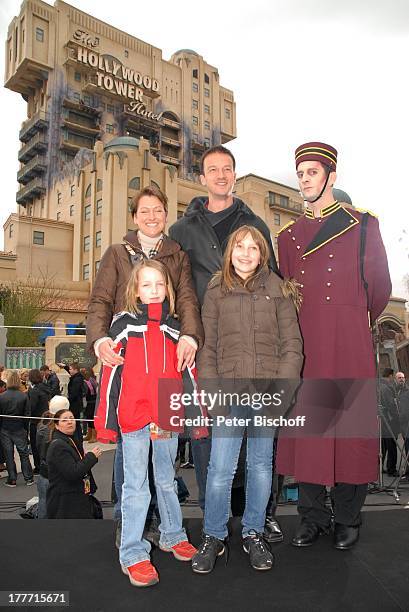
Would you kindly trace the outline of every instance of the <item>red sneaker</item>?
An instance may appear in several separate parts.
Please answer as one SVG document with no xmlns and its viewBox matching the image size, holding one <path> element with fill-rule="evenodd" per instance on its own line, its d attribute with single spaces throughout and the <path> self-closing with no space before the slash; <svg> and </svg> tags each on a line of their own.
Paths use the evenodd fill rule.
<svg viewBox="0 0 409 612">
<path fill-rule="evenodd" d="M 196 553 L 197 549 L 193 546 L 186 540 L 181 542 L 170 548 L 167 548 L 161 545 L 160 544 L 160 549 L 165 552 L 172 552 L 175 558 L 180 561 L 190 561 Z"/>
<path fill-rule="evenodd" d="M 146 560 L 127 567 L 121 565 L 122 572 L 129 577 L 131 584 L 138 587 L 142 587 L 153 586 L 159 582 L 159 577 L 156 570 L 149 560 Z"/>
</svg>

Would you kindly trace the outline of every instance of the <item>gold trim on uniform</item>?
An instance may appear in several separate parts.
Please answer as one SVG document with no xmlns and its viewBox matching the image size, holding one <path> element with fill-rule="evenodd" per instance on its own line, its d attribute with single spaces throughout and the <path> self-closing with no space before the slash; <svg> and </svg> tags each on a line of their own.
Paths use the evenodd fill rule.
<svg viewBox="0 0 409 612">
<path fill-rule="evenodd" d="M 339 206 L 339 208 L 341 208 L 351 217 L 350 224 L 340 232 L 332 236 L 327 240 L 320 244 L 318 246 L 311 250 L 303 254 L 304 257 L 307 256 L 316 251 L 326 244 L 327 244 L 333 240 L 349 230 L 357 224 L 359 224 L 359 220 L 354 217 L 349 210 L 348 211 L 345 207 Z"/>
<path fill-rule="evenodd" d="M 374 213 L 371 211 L 366 209 L 362 209 L 357 207 L 354 207 L 354 209 L 363 214 L 367 213 L 375 218 L 378 218 L 378 216 Z"/>
<path fill-rule="evenodd" d="M 296 222 L 294 220 L 290 220 L 287 224 L 277 231 L 277 236 L 286 229 L 290 226 Z"/>
<path fill-rule="evenodd" d="M 320 210 L 320 217 L 315 217 L 314 214 L 313 210 L 309 208 L 306 209 L 305 216 L 310 219 L 327 217 L 328 216 L 337 211 L 341 206 L 337 200 L 336 201 Z"/>
</svg>

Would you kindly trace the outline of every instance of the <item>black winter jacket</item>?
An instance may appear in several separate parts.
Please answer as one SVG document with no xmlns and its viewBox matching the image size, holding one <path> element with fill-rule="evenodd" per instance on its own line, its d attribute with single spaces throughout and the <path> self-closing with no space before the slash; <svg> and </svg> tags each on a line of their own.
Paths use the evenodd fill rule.
<svg viewBox="0 0 409 612">
<path fill-rule="evenodd" d="M 49 391 L 50 399 L 56 395 L 61 395 L 60 381 L 57 375 L 53 372 L 51 372 L 48 378 L 44 379 L 44 383 Z"/>
<path fill-rule="evenodd" d="M 84 407 L 83 404 L 83 399 L 85 396 L 84 377 L 79 371 L 77 373 L 71 376 L 68 383 L 68 398 L 70 405 L 70 409 L 74 415 L 76 419 L 80 418 L 81 413 Z M 64 369 L 69 373 L 69 366 L 64 366 Z"/>
<path fill-rule="evenodd" d="M 88 519 L 92 518 L 89 496 L 85 494 L 83 478 L 88 475 L 91 482 L 91 493 L 95 492 L 96 486 L 90 470 L 99 461 L 92 452 L 87 452 L 84 457 L 82 446 L 75 437 L 75 443 L 83 456 L 82 460 L 77 451 L 70 440 L 70 437 L 59 431 L 55 431 L 47 452 L 46 461 L 48 468 L 49 487 L 47 491 L 47 517 L 51 519 L 56 518 L 79 518 Z"/>
<path fill-rule="evenodd" d="M 26 393 L 24 393 L 16 389 L 9 389 L 0 395 L 0 409 L 1 429 L 8 431 L 18 431 L 22 429 L 28 429 L 28 419 L 5 418 L 1 419 L 1 415 L 20 416 L 30 416 L 29 401 Z"/>
<path fill-rule="evenodd" d="M 227 245 L 227 241 L 220 246 L 216 233 L 204 213 L 204 205 L 208 202 L 208 197 L 197 197 L 192 200 L 187 209 L 184 216 L 170 227 L 169 236 L 180 244 L 181 248 L 188 254 L 190 260 L 194 284 L 199 301 L 203 304 L 204 296 L 208 283 L 215 272 L 221 269 L 224 250 Z M 243 225 L 253 226 L 259 230 L 267 240 L 271 250 L 270 267 L 275 272 L 279 272 L 271 241 L 271 237 L 269 229 L 265 222 L 259 217 L 241 200 L 234 198 L 234 202 L 238 204 L 237 216 L 231 228 L 231 233 Z"/>
<path fill-rule="evenodd" d="M 41 383 L 36 384 L 28 390 L 28 395 L 30 406 L 30 415 L 34 417 L 40 417 L 44 412 L 48 410 L 49 401 L 50 397 L 48 388 L 45 384 L 40 382 Z M 34 422 L 37 424 L 37 421 Z"/>
</svg>

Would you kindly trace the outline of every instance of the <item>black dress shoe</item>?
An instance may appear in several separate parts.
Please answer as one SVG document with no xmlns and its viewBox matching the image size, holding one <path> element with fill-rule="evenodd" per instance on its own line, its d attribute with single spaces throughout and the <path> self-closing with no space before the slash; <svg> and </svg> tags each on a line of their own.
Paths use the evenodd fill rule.
<svg viewBox="0 0 409 612">
<path fill-rule="evenodd" d="M 359 527 L 349 526 L 343 525 L 335 522 L 334 535 L 334 547 L 340 550 L 347 550 L 351 548 L 355 545 L 359 538 Z"/>
<path fill-rule="evenodd" d="M 320 534 L 323 530 L 317 524 L 307 521 L 303 521 L 300 525 L 296 533 L 291 542 L 293 546 L 301 547 L 305 547 L 310 546 L 317 540 Z"/>
<path fill-rule="evenodd" d="M 280 525 L 277 520 L 274 516 L 266 516 L 264 531 L 263 536 L 265 541 L 272 543 L 281 542 L 284 538 L 282 530 Z"/>
</svg>

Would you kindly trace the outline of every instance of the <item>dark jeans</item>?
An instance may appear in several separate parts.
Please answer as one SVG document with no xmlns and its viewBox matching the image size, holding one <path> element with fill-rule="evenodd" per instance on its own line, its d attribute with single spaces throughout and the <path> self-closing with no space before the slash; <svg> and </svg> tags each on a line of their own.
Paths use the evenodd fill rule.
<svg viewBox="0 0 409 612">
<path fill-rule="evenodd" d="M 382 463 L 384 463 L 386 455 L 386 469 L 388 473 L 396 471 L 397 461 L 397 448 L 396 443 L 394 438 L 390 437 L 385 437 L 387 438 L 382 438 Z"/>
<path fill-rule="evenodd" d="M 360 512 L 365 500 L 367 492 L 367 484 L 356 485 L 344 483 L 337 483 L 331 490 L 331 496 L 335 522 L 341 524 L 349 526 L 359 526 L 361 522 Z M 303 520 L 314 523 L 325 529 L 330 528 L 332 512 L 330 508 L 326 506 L 325 502 L 326 498 L 326 489 L 325 485 L 306 483 L 299 483 L 299 492 L 298 511 Z"/>
<path fill-rule="evenodd" d="M 38 471 L 40 467 L 40 459 L 39 452 L 36 445 L 36 437 L 38 420 L 34 422 L 30 422 L 29 430 L 30 438 L 31 451 L 32 451 L 34 463 L 34 466 Z"/>
<path fill-rule="evenodd" d="M 0 437 L 5 456 L 9 480 L 17 481 L 17 471 L 14 459 L 14 446 L 16 447 L 20 458 L 22 472 L 25 480 L 29 481 L 33 479 L 33 470 L 29 459 L 28 440 L 26 429 L 21 429 L 14 431 L 6 430 L 2 429 L 0 432 Z"/>
<path fill-rule="evenodd" d="M 211 447 L 211 438 L 191 439 L 191 445 L 196 478 L 198 489 L 198 504 L 204 513 L 207 476 L 207 472 L 210 459 Z"/>
</svg>

